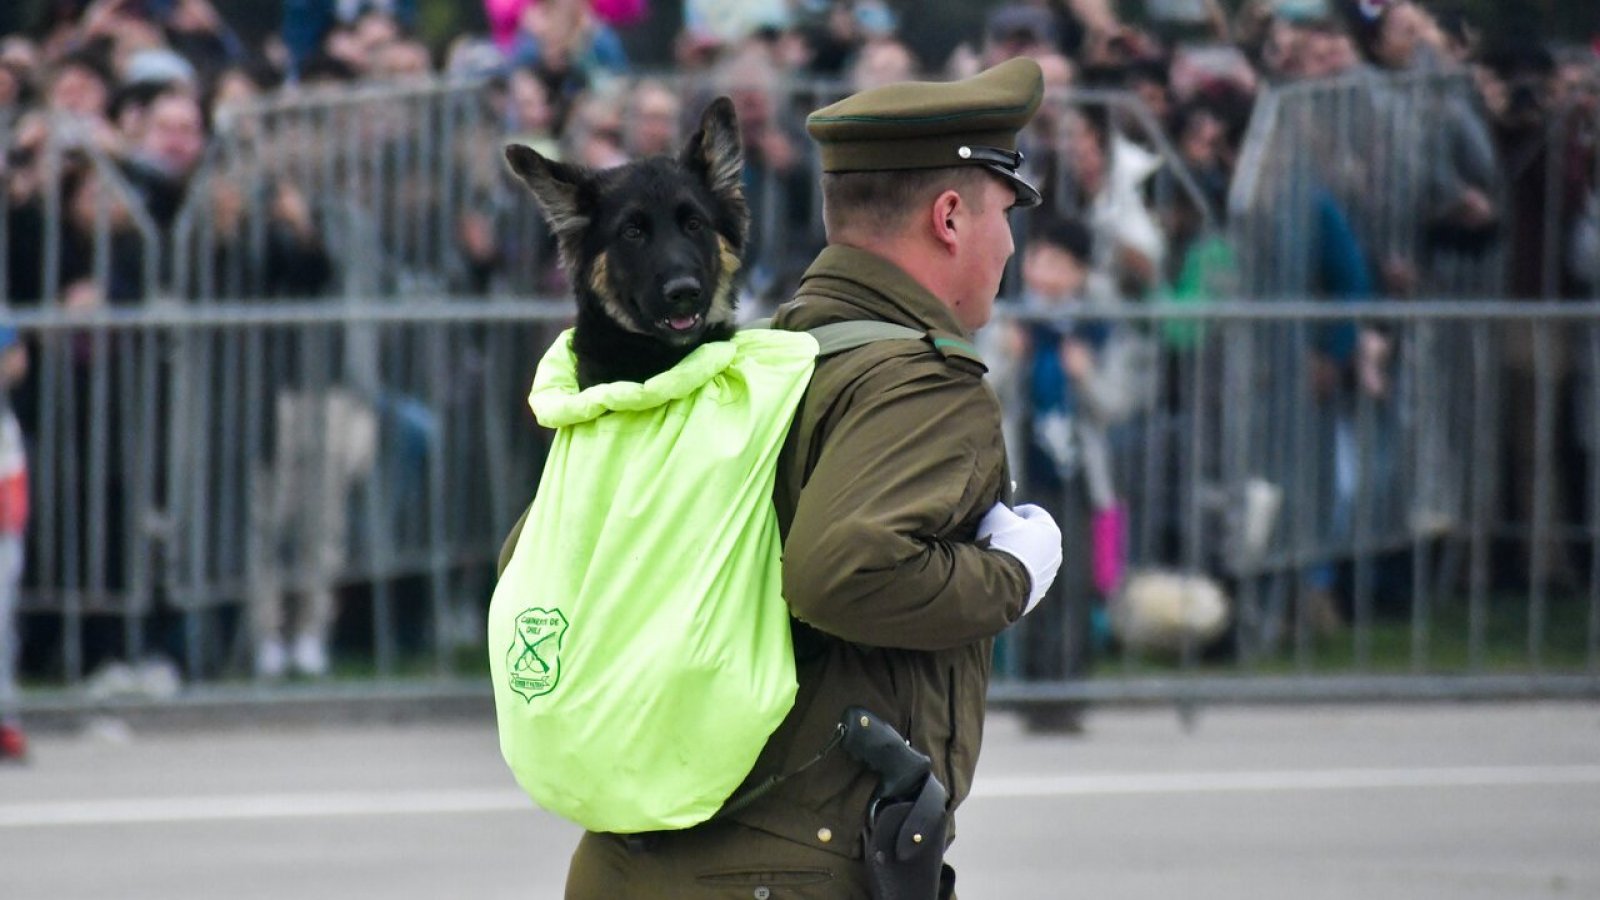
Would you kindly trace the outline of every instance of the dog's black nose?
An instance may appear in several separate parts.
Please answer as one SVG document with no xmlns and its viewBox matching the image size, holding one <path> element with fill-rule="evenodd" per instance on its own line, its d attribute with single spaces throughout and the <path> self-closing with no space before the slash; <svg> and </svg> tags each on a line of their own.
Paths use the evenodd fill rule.
<svg viewBox="0 0 1600 900">
<path fill-rule="evenodd" d="M 701 286 L 699 281 L 691 276 L 682 276 L 671 280 L 664 286 L 664 294 L 669 304 L 677 305 L 694 303 L 699 300 L 701 293 Z"/>
</svg>

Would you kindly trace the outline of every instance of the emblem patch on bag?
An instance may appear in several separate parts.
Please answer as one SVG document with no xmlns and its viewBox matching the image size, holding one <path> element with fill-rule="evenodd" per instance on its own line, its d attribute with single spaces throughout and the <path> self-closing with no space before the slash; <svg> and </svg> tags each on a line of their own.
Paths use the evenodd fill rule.
<svg viewBox="0 0 1600 900">
<path fill-rule="evenodd" d="M 530 608 L 518 615 L 515 621 L 515 638 L 508 652 L 507 669 L 510 688 L 528 701 L 554 690 L 559 680 L 561 643 L 569 623 L 560 609 Z"/>
</svg>

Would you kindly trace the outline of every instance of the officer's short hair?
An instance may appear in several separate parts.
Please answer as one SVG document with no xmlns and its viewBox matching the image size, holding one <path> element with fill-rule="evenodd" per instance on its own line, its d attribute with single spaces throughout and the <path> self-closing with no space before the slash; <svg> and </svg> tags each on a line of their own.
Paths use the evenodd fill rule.
<svg viewBox="0 0 1600 900">
<path fill-rule="evenodd" d="M 848 232 L 890 233 L 900 231 L 913 213 L 923 208 L 946 190 L 956 190 L 966 202 L 982 211 L 985 195 L 982 184 L 995 178 L 984 169 L 970 166 L 922 169 L 842 172 L 822 173 L 822 186 L 824 227 L 830 238 Z"/>
</svg>

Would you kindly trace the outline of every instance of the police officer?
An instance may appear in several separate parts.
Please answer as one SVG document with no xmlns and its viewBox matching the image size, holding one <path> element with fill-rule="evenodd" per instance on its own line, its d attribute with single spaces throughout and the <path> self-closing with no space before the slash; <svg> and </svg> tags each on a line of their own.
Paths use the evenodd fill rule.
<svg viewBox="0 0 1600 900">
<path fill-rule="evenodd" d="M 866 898 L 874 896 L 864 833 L 880 776 L 833 741 L 844 708 L 869 708 L 927 758 L 952 811 L 968 793 L 979 750 L 994 638 L 1039 603 L 1054 578 L 1062 556 L 1060 531 L 1043 509 L 1008 505 L 1009 483 L 998 404 L 970 338 L 989 318 L 1013 243 L 1007 212 L 1039 203 L 1039 193 L 1018 175 L 1017 134 L 1041 104 L 1043 79 L 1036 62 L 1018 58 L 958 83 L 901 83 L 869 90 L 812 113 L 806 127 L 821 149 L 826 247 L 807 271 L 794 298 L 779 308 L 774 327 L 805 331 L 836 322 L 884 321 L 912 329 L 920 338 L 878 341 L 820 360 L 779 462 L 774 502 L 785 539 L 784 593 L 793 614 L 799 690 L 795 705 L 722 815 L 695 828 L 646 836 L 584 835 L 569 869 L 567 897 Z M 934 834 L 911 836 L 941 849 L 954 837 L 953 819 L 945 816 Z M 936 893 L 953 897 L 954 873 L 944 866 Z"/>
</svg>

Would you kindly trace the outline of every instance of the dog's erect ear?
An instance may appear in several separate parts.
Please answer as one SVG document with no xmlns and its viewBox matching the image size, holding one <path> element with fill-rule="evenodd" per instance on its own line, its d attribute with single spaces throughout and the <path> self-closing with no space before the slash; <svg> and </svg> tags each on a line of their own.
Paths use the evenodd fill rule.
<svg viewBox="0 0 1600 900">
<path fill-rule="evenodd" d="M 728 97 L 722 96 L 713 101 L 703 114 L 699 129 L 689 139 L 683 150 L 681 161 L 688 168 L 699 173 L 713 193 L 729 210 L 739 223 L 738 241 L 742 247 L 748 223 L 748 210 L 742 186 L 743 166 L 742 142 L 733 103 Z"/>
<path fill-rule="evenodd" d="M 578 196 L 580 188 L 589 177 L 588 173 L 580 167 L 547 159 L 536 151 L 521 144 L 508 144 L 505 149 L 505 155 L 510 168 L 531 190 L 553 231 L 558 237 L 577 234 L 589 224 L 589 217 L 580 211 Z"/>
</svg>

